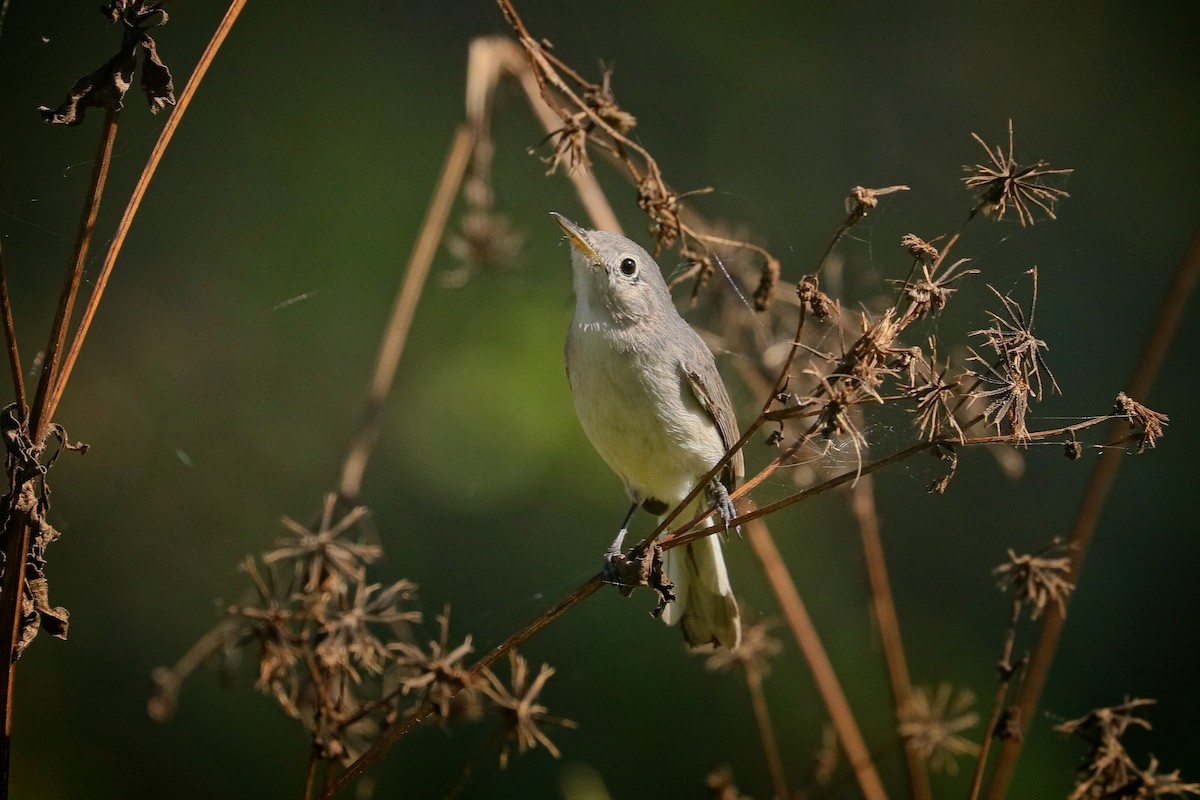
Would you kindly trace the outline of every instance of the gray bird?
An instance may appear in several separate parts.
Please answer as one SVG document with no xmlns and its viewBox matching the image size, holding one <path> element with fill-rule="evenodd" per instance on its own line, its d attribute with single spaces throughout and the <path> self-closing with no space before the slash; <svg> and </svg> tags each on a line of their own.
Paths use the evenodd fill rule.
<svg viewBox="0 0 1200 800">
<path fill-rule="evenodd" d="M 645 249 L 625 237 L 608 232 L 584 229 L 558 214 L 553 214 L 570 241 L 576 306 L 565 349 L 567 372 L 577 414 L 585 433 L 603 460 L 620 477 L 633 504 L 624 524 L 639 506 L 659 516 L 683 500 L 738 438 L 737 420 L 712 354 L 697 333 L 679 315 L 658 265 Z M 695 647 L 712 644 L 734 649 L 741 639 L 740 613 L 730 586 L 719 537 L 712 535 L 665 552 L 664 567 L 678 598 L 663 611 L 667 624 L 679 623 L 688 644 Z M 677 519 L 686 522 L 715 502 L 726 520 L 735 514 L 729 495 L 745 472 L 741 451 Z"/>
</svg>

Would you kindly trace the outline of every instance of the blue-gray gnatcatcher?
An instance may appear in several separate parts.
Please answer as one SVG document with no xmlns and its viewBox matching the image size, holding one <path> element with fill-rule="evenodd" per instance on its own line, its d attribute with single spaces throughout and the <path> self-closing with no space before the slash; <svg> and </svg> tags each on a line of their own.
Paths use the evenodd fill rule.
<svg viewBox="0 0 1200 800">
<path fill-rule="evenodd" d="M 643 248 L 621 235 L 583 228 L 554 213 L 570 243 L 576 306 L 565 349 L 567 371 L 577 414 L 585 433 L 601 457 L 623 482 L 630 499 L 652 513 L 662 514 L 682 501 L 739 437 L 732 405 L 708 347 L 678 313 L 657 263 Z M 669 625 L 679 621 L 686 641 L 694 647 L 712 644 L 734 649 L 741 639 L 740 613 L 730 586 L 719 537 L 712 535 L 664 553 L 664 569 L 675 586 L 676 600 L 667 606 L 662 617 Z M 678 519 L 688 520 L 715 502 L 728 520 L 734 512 L 728 497 L 745 470 L 740 450 L 718 477 Z"/>
</svg>

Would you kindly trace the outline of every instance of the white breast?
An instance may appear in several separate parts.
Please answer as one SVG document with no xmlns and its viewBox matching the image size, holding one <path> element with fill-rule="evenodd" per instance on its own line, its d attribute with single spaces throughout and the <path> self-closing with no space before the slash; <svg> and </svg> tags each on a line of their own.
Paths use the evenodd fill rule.
<svg viewBox="0 0 1200 800">
<path fill-rule="evenodd" d="M 699 404 L 670 353 L 636 345 L 638 338 L 630 331 L 619 328 L 583 313 L 577 315 L 567 342 L 568 367 L 575 408 L 586 435 L 608 466 L 621 478 L 631 495 L 639 500 L 650 497 L 672 504 L 682 500 L 702 475 L 723 456 L 724 449 L 716 425 Z"/>
</svg>

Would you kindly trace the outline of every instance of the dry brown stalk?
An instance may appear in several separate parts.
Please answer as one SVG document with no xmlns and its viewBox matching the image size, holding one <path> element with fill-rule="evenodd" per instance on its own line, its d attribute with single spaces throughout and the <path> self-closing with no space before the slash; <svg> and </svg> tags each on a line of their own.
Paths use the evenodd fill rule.
<svg viewBox="0 0 1200 800">
<path fill-rule="evenodd" d="M 191 96 L 245 1 L 234 1 L 201 59 L 174 113 L 168 118 L 118 228 L 68 351 L 62 355 L 111 159 L 112 148 L 117 129 L 118 111 L 108 110 L 101 134 L 101 141 L 62 294 L 58 304 L 37 390 L 23 421 L 32 443 L 34 458 L 41 453 L 43 443 L 116 258 L 149 181 Z M 1 659 L 0 689 L 5 718 L 0 748 L 0 798 L 8 797 L 11 744 L 15 655 L 21 624 L 25 569 L 19 566 L 5 570 L 0 597 L 0 642 L 6 642 L 8 656 Z M 10 477 L 5 534 L 5 564 L 26 565 L 31 539 L 29 511 L 22 512 L 17 499 L 39 472 L 28 464 L 19 466 Z M 19 364 L 5 287 L 5 319 L 10 359 L 18 389 L 18 402 L 24 406 Z"/>
<path fill-rule="evenodd" d="M 110 110 L 106 114 L 101 132 L 99 150 L 95 159 L 91 179 L 74 245 L 71 263 L 68 269 L 45 354 L 28 425 L 31 437 L 36 444 L 41 442 L 54 409 L 47 404 L 53 396 L 58 379 L 57 372 L 73 309 L 78 293 L 111 162 L 112 151 L 118 129 L 119 111 Z"/>
<path fill-rule="evenodd" d="M 1198 227 L 1164 294 L 1153 326 L 1128 384 L 1128 394 L 1143 399 L 1149 395 L 1200 275 L 1200 227 Z M 1121 450 L 1111 449 L 1102 453 L 1085 490 L 1069 542 L 1072 547 L 1071 570 L 1077 581 L 1090 542 L 1097 528 L 1100 517 L 1124 455 Z M 1034 717 L 1036 706 L 1044 688 L 1065 619 L 1056 608 L 1051 608 L 1047 614 L 1029 663 L 1027 673 L 1016 699 L 1022 725 L 1027 726 Z M 1021 739 L 1006 739 L 992 774 L 985 797 L 989 800 L 1001 800 L 1006 794 L 1021 746 Z M 1125 421 L 1118 421 L 1113 427 L 1112 440 L 1123 440 L 1129 429 Z"/>
<path fill-rule="evenodd" d="M 22 624 L 22 609 L 25 592 L 25 565 L 30 545 L 32 523 L 18 498 L 28 482 L 36 479 L 36 470 L 30 472 L 28 464 L 20 466 L 10 478 L 11 483 L 4 507 L 6 511 L 4 564 L 13 565 L 5 569 L 0 597 L 0 641 L 7 655 L 0 658 L 0 688 L 4 717 L 3 738 L 0 742 L 0 797 L 7 797 L 9 778 L 14 697 L 15 667 Z M 58 363 L 80 282 L 109 169 L 117 128 L 117 112 L 110 111 L 106 116 L 71 259 L 53 323 L 38 386 L 27 417 L 21 419 L 38 453 L 46 436 L 52 410 L 46 403 L 56 384 Z M 21 365 L 15 351 L 15 331 L 10 346 L 10 366 L 20 382 Z M 6 332 L 11 327 L 11 314 L 7 307 L 7 290 L 5 290 Z"/>
<path fill-rule="evenodd" d="M 23 376 L 23 369 L 16 337 L 10 301 L 7 279 L 3 259 L 2 244 L 0 244 L 0 312 L 2 312 L 10 371 L 14 386 L 14 393 L 19 419 L 27 419 L 28 409 Z"/>
<path fill-rule="evenodd" d="M 763 689 L 761 671 L 749 665 L 744 665 L 743 670 L 763 748 L 776 799 L 786 800 L 792 796 L 788 788 L 784 766 L 770 717 L 769 708 Z"/>
<path fill-rule="evenodd" d="M 779 602 L 785 618 L 813 674 L 813 678 L 829 713 L 834 727 L 864 796 L 868 800 L 885 800 L 887 795 L 873 762 L 873 758 L 862 736 L 836 674 L 779 551 L 765 523 L 756 519 L 746 525 L 748 540 L 762 564 L 767 578 Z"/>
<path fill-rule="evenodd" d="M 911 683 L 885 560 L 873 486 L 873 479 L 868 475 L 856 482 L 850 490 L 851 506 L 861 534 L 873 604 L 893 694 L 894 705 L 897 709 L 905 703 L 911 691 Z M 929 800 L 931 793 L 927 764 L 907 741 L 904 749 L 913 800 Z"/>
<path fill-rule="evenodd" d="M 244 7 L 246 0 L 231 0 L 229 7 L 218 25 L 177 101 L 176 107 L 167 119 L 136 184 L 112 239 L 90 295 L 77 330 L 69 347 L 45 410 L 44 419 L 52 419 L 91 325 L 115 263 L 147 189 L 170 142 L 204 76 Z"/>
<path fill-rule="evenodd" d="M 461 124 L 455 133 L 438 182 L 408 263 L 378 355 L 374 375 L 367 394 L 360 426 L 343 465 L 339 491 L 341 497 L 348 500 L 357 498 L 367 463 L 378 437 L 382 409 L 392 386 L 419 300 L 452 206 L 464 176 L 474 142 L 473 131 L 469 125 Z"/>
</svg>

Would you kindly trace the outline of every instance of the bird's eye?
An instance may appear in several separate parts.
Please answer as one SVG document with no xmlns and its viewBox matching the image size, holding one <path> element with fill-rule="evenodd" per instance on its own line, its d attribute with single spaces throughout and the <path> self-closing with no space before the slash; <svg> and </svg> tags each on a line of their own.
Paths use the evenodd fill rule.
<svg viewBox="0 0 1200 800">
<path fill-rule="evenodd" d="M 635 259 L 627 257 L 620 262 L 620 269 L 623 274 L 627 276 L 633 276 L 637 271 L 637 265 Z"/>
</svg>

